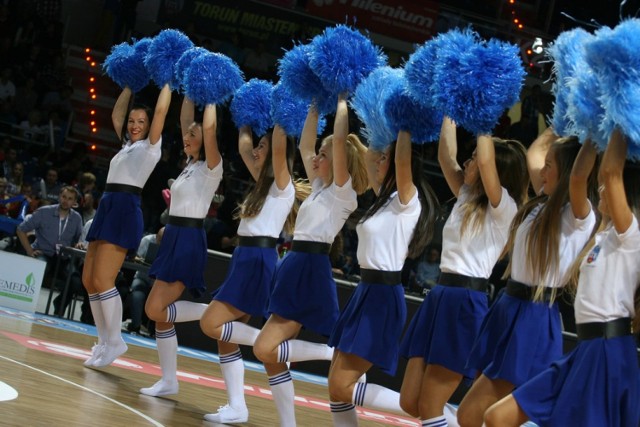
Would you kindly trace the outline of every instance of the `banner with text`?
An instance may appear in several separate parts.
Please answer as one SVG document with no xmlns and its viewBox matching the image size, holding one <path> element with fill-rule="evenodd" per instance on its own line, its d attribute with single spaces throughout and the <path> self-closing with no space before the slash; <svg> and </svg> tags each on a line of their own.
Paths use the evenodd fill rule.
<svg viewBox="0 0 640 427">
<path fill-rule="evenodd" d="M 169 25 L 174 25 L 190 23 L 194 24 L 198 33 L 219 40 L 228 40 L 232 34 L 236 33 L 242 36 L 246 47 L 255 47 L 256 42 L 262 42 L 270 50 L 292 47 L 292 41 L 314 36 L 322 32 L 328 23 L 322 20 L 312 18 L 291 10 L 276 8 L 270 5 L 249 1 L 219 0 L 214 2 L 193 0 L 184 0 L 178 4 L 169 0 L 164 0 L 163 5 L 159 10 L 158 22 L 163 22 Z"/>
<path fill-rule="evenodd" d="M 0 251 L 0 306 L 8 307 L 29 312 L 35 312 L 46 266 L 46 262 L 33 258 L 3 251 Z"/>
<path fill-rule="evenodd" d="M 340 23 L 345 22 L 360 28 L 408 42 L 421 43 L 431 38 L 435 33 L 436 21 L 438 17 L 438 3 L 422 0 L 418 1 L 404 0 L 308 0 L 306 9 L 310 14 Z"/>
</svg>

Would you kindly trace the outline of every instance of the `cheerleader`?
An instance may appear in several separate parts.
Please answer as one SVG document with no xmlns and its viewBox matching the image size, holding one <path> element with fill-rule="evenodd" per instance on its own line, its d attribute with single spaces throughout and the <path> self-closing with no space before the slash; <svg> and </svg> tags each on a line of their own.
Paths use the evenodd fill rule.
<svg viewBox="0 0 640 427">
<path fill-rule="evenodd" d="M 507 271 L 510 276 L 505 290 L 494 303 L 486 315 L 469 357 L 468 367 L 482 372 L 460 404 L 457 417 L 461 426 L 481 426 L 486 409 L 550 365 L 562 355 L 561 319 L 556 299 L 570 276 L 570 267 L 588 240 L 597 219 L 587 198 L 589 177 L 596 155 L 594 147 L 587 143 L 581 149 L 576 137 L 557 139 L 549 127 L 532 145 L 527 153 L 530 180 L 539 195 L 520 209 L 512 224 L 509 243 L 511 256 Z"/>
<path fill-rule="evenodd" d="M 443 228 L 443 249 L 440 267 L 442 273 L 436 285 L 426 297 L 412 321 L 403 340 L 401 352 L 408 360 L 401 391 L 400 403 L 405 412 L 421 419 L 424 426 L 446 425 L 442 409 L 463 379 L 470 381 L 475 378 L 475 371 L 464 368 L 472 346 L 488 307 L 487 288 L 488 280 L 507 243 L 511 221 L 527 197 L 528 179 L 526 165 L 526 150 L 518 141 L 502 140 L 485 135 L 477 136 L 477 149 L 461 168 L 457 161 L 456 124 L 445 116 L 441 130 L 438 157 L 441 168 L 451 191 L 458 198 Z"/>
<path fill-rule="evenodd" d="M 640 209 L 639 171 L 636 165 L 625 164 L 627 145 L 624 136 L 615 129 L 605 152 L 599 172 L 600 198 L 598 209 L 603 217 L 603 227 L 591 242 L 581 263 L 576 298 L 574 303 L 578 341 L 576 348 L 556 362 L 549 368 L 517 388 L 514 392 L 491 407 L 485 415 L 486 426 L 518 426 L 530 419 L 540 426 L 637 426 L 640 422 L 640 384 L 636 345 L 631 330 L 631 320 L 638 309 L 634 304 L 634 295 L 640 282 L 640 231 L 638 227 L 638 216 Z"/>
<path fill-rule="evenodd" d="M 401 412 L 398 393 L 378 385 L 358 381 L 374 364 L 390 375 L 395 375 L 399 350 L 399 340 L 406 321 L 406 308 L 401 277 L 401 270 L 407 256 L 416 257 L 422 252 L 432 237 L 438 210 L 437 198 L 425 179 L 420 156 L 412 155 L 411 133 L 404 131 L 399 131 L 397 141 L 381 152 L 369 149 L 366 156 L 369 181 L 377 198 L 357 225 L 358 243 L 357 255 L 361 271 L 361 280 L 335 326 L 328 344 L 336 348 L 329 375 L 329 389 L 332 415 L 335 425 L 357 425 L 355 405 L 389 411 Z"/>
<path fill-rule="evenodd" d="M 171 90 L 167 83 L 161 89 L 153 115 L 149 109 L 136 104 L 127 112 L 132 93 L 130 87 L 124 87 L 113 108 L 112 121 L 116 133 L 123 143 L 123 147 L 111 160 L 105 190 L 87 236 L 88 246 L 82 274 L 83 284 L 89 296 L 90 304 L 98 334 L 98 342 L 92 349 L 92 355 L 83 364 L 88 367 L 102 367 L 110 364 L 128 349 L 121 335 L 122 300 L 115 286 L 115 280 L 128 252 L 136 251 L 143 234 L 143 221 L 139 194 L 161 156 L 162 131 L 171 100 Z"/>
<path fill-rule="evenodd" d="M 356 196 L 367 189 L 366 170 L 363 157 L 366 149 L 357 136 L 348 133 L 348 111 L 346 97 L 342 94 L 338 99 L 333 135 L 324 139 L 318 153 L 315 149 L 318 114 L 313 106 L 309 110 L 300 142 L 300 152 L 308 178 L 312 185 L 312 192 L 301 206 L 296 220 L 292 248 L 277 266 L 268 310 L 271 315 L 262 329 L 254 345 L 254 354 L 264 363 L 272 393 L 279 414 L 281 426 L 295 426 L 294 395 L 293 384 L 286 362 L 310 360 L 331 360 L 333 351 L 324 344 L 312 343 L 294 339 L 302 327 L 328 337 L 337 319 L 339 312 L 336 287 L 328 254 L 333 240 L 357 206 Z"/>
<path fill-rule="evenodd" d="M 296 191 L 292 178 L 292 166 L 294 154 L 294 144 L 279 126 L 261 138 L 257 146 L 253 147 L 252 129 L 248 126 L 242 126 L 239 131 L 238 149 L 244 162 L 256 183 L 240 206 L 239 244 L 234 251 L 226 279 L 213 297 L 200 322 L 203 332 L 218 341 L 220 364 L 228 395 L 228 404 L 220 407 L 217 413 L 204 415 L 206 420 L 218 423 L 239 423 L 248 421 L 248 412 L 244 396 L 244 365 L 238 344 L 253 346 L 260 330 L 245 324 L 251 316 L 268 317 L 266 309 L 271 288 L 271 283 L 278 256 L 275 246 L 283 227 L 292 231 L 297 207 L 293 210 Z"/>
<path fill-rule="evenodd" d="M 178 301 L 186 287 L 194 297 L 199 297 L 205 291 L 204 272 L 207 259 L 207 242 L 203 224 L 213 197 L 222 178 L 223 172 L 222 160 L 218 148 L 216 133 L 216 104 L 205 105 L 202 123 L 194 122 L 194 103 L 186 96 L 182 104 L 180 120 L 187 163 L 183 171 L 171 186 L 171 201 L 168 220 L 158 254 L 149 271 L 149 276 L 155 281 L 145 305 L 145 312 L 150 319 L 156 322 L 156 341 L 162 373 L 162 378 L 152 386 L 140 389 L 140 393 L 152 396 L 163 396 L 177 393 L 179 388 L 177 377 L 177 339 L 173 323 L 199 320 L 207 305 L 188 301 Z"/>
</svg>

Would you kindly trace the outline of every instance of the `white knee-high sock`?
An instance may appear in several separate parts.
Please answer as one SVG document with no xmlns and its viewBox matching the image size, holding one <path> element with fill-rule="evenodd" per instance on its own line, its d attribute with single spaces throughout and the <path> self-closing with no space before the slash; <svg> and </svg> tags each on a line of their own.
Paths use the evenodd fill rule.
<svg viewBox="0 0 640 427">
<path fill-rule="evenodd" d="M 448 425 L 447 421 L 444 415 L 441 416 L 437 417 L 436 417 L 421 421 L 421 426 L 424 427 L 447 427 Z"/>
<path fill-rule="evenodd" d="M 400 397 L 399 393 L 379 385 L 367 383 L 356 383 L 353 391 L 352 400 L 355 405 L 383 411 L 388 411 L 398 413 L 404 413 L 401 408 L 399 401 Z"/>
<path fill-rule="evenodd" d="M 187 301 L 177 301 L 167 306 L 167 323 L 177 323 L 200 320 L 207 307 L 207 304 L 198 303 Z"/>
<path fill-rule="evenodd" d="M 94 321 L 98 334 L 98 345 L 103 344 L 106 340 L 106 331 L 104 314 L 103 312 L 99 293 L 89 295 L 89 301 L 92 314 Z"/>
<path fill-rule="evenodd" d="M 333 348 L 327 346 L 326 344 L 314 343 L 301 340 L 288 340 L 281 343 L 278 348 L 278 362 L 294 362 L 314 360 L 326 360 L 331 361 L 333 356 Z"/>
<path fill-rule="evenodd" d="M 228 396 L 229 405 L 235 409 L 241 409 L 246 408 L 246 405 L 244 393 L 244 365 L 241 351 L 238 349 L 237 351 L 223 355 L 220 355 L 220 366 L 223 376 Z"/>
<path fill-rule="evenodd" d="M 330 406 L 334 427 L 350 427 L 358 425 L 357 414 L 355 409 L 355 405 L 351 403 L 335 402 L 330 402 Z"/>
<path fill-rule="evenodd" d="M 122 316 L 122 301 L 119 292 L 115 286 L 112 288 L 99 294 L 105 325 L 105 336 L 107 344 L 114 345 L 122 342 L 121 330 Z"/>
<path fill-rule="evenodd" d="M 172 325 L 171 329 L 160 331 L 156 329 L 156 341 L 160 364 L 162 371 L 162 379 L 167 382 L 173 383 L 177 383 L 177 338 L 175 329 Z"/>
<path fill-rule="evenodd" d="M 294 387 L 290 373 L 288 370 L 269 378 L 269 382 L 273 398 L 279 415 L 281 427 L 295 427 L 296 425 L 295 417 L 294 392 Z"/>
<path fill-rule="evenodd" d="M 223 325 L 220 340 L 222 341 L 249 346 L 253 346 L 261 330 L 245 324 L 241 322 L 234 321 L 232 322 L 228 322 Z"/>
</svg>

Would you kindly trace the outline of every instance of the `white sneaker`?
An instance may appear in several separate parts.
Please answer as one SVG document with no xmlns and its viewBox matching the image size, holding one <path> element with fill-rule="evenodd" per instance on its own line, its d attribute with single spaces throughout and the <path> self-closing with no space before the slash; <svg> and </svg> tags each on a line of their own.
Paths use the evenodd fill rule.
<svg viewBox="0 0 640 427">
<path fill-rule="evenodd" d="M 95 344 L 92 348 L 92 355 L 82 363 L 86 367 L 93 367 L 96 361 L 102 354 L 104 349 L 104 345 L 102 344 Z"/>
<path fill-rule="evenodd" d="M 179 390 L 179 382 L 167 381 L 161 379 L 152 386 L 147 388 L 142 388 L 139 390 L 141 394 L 158 397 L 161 396 L 177 394 Z"/>
<path fill-rule="evenodd" d="M 246 407 L 239 410 L 232 407 L 227 404 L 223 406 L 219 407 L 218 412 L 213 414 L 206 414 L 204 417 L 205 420 L 216 423 L 220 423 L 224 424 L 231 423 L 243 423 L 248 421 L 248 411 Z"/>
<path fill-rule="evenodd" d="M 128 348 L 126 344 L 123 340 L 119 340 L 121 341 L 115 345 L 105 344 L 101 356 L 96 359 L 93 364 L 94 367 L 104 367 L 109 365 L 114 362 L 117 358 L 126 352 Z"/>
</svg>

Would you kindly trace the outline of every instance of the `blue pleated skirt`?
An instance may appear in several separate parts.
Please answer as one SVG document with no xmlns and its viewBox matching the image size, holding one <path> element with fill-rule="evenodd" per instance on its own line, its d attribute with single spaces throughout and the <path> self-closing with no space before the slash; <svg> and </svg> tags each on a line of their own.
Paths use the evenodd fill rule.
<svg viewBox="0 0 640 427">
<path fill-rule="evenodd" d="M 268 317 L 268 303 L 276 264 L 278 260 L 278 255 L 275 248 L 265 248 L 245 246 L 240 246 L 235 248 L 225 280 L 217 291 L 212 294 L 213 299 L 227 303 L 249 315 Z"/>
<path fill-rule="evenodd" d="M 103 240 L 124 248 L 131 252 L 137 251 L 142 237 L 144 227 L 141 206 L 140 196 L 131 193 L 121 192 L 105 192 L 101 198 L 99 205 L 87 235 L 87 241 Z"/>
<path fill-rule="evenodd" d="M 331 265 L 328 255 L 290 251 L 278 262 L 274 276 L 273 288 L 270 298 L 268 311 L 289 320 L 293 320 L 303 325 L 305 328 L 325 336 L 329 336 L 334 326 L 339 314 L 336 285 L 332 275 Z"/>
<path fill-rule="evenodd" d="M 473 343 L 477 337 L 483 320 L 488 310 L 488 298 L 485 292 L 457 287 L 437 285 L 428 293 L 412 320 L 402 341 L 401 350 L 402 356 L 406 358 L 423 357 L 427 364 L 436 364 L 463 375 L 466 380 L 474 380 L 477 371 L 466 367 Z"/>
<path fill-rule="evenodd" d="M 613 426 L 640 426 L 640 372 L 638 365 L 636 346 L 632 335 L 608 339 L 600 338 L 578 342 L 577 348 L 557 361 L 548 368 L 517 389 L 513 394 L 518 404 L 531 420 L 541 426 L 573 426 L 590 427 Z"/>
<path fill-rule="evenodd" d="M 204 271 L 207 259 L 207 244 L 205 232 L 203 228 L 176 226 L 168 224 L 165 229 L 158 253 L 149 271 L 149 277 L 170 283 L 178 281 L 182 282 L 194 297 L 199 298 L 206 290 L 206 285 L 204 279 Z"/>
<path fill-rule="evenodd" d="M 561 321 L 557 302 L 550 307 L 548 303 L 519 299 L 502 293 L 489 310 L 483 322 L 477 338 L 473 345 L 466 368 L 482 371 L 484 375 L 491 379 L 500 379 L 508 381 L 517 387 L 547 368 L 556 360 L 562 356 L 562 344 Z"/>
<path fill-rule="evenodd" d="M 336 348 L 343 352 L 357 355 L 377 366 L 384 372 L 395 376 L 398 359 L 400 338 L 406 321 L 407 313 L 402 284 L 392 285 L 376 284 L 360 282 L 352 296 L 342 312 L 331 334 L 328 345 Z"/>
</svg>

